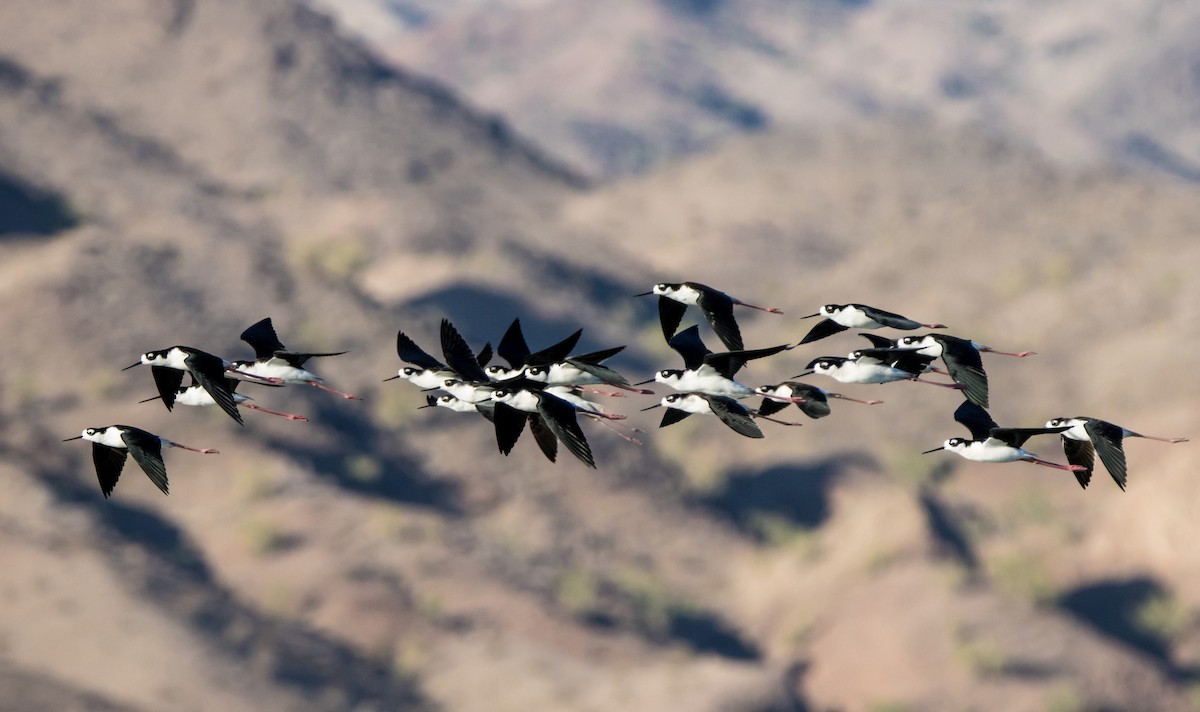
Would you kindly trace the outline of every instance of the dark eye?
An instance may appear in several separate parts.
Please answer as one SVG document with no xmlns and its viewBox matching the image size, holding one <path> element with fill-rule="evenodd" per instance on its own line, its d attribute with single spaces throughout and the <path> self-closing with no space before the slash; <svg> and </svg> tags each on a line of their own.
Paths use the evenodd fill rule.
<svg viewBox="0 0 1200 712">
<path fill-rule="evenodd" d="M 87 434 L 89 435 L 93 435 L 97 432 L 96 429 L 92 428 L 88 428 L 87 430 Z"/>
</svg>

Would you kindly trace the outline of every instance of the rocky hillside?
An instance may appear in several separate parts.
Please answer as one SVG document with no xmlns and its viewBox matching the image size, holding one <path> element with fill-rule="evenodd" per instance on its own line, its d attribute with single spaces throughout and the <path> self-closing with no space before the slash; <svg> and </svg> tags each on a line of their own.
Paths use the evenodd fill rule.
<svg viewBox="0 0 1200 712">
<path fill-rule="evenodd" d="M 621 366 L 637 381 L 678 360 L 662 343 L 652 302 L 630 297 L 662 279 L 699 279 L 786 313 L 744 317 L 747 344 L 795 343 L 811 325 L 801 318 L 826 301 L 863 301 L 951 325 L 953 332 L 1037 357 L 987 357 L 997 421 L 1022 425 L 1081 411 L 1153 434 L 1195 436 L 1197 384 L 1176 374 L 1179 356 L 1196 348 L 1197 288 L 1188 278 L 1200 214 L 1191 188 L 1102 171 L 1068 172 L 1005 140 L 927 122 L 854 124 L 837 131 L 771 132 L 635 180 L 596 190 L 442 88 L 379 62 L 306 6 L 285 1 L 163 4 L 139 0 L 100 4 L 63 1 L 0 6 L 0 154 L 0 327 L 9 336 L 0 365 L 0 463 L 4 617 L 0 617 L 1 709 L 226 710 L 390 709 L 731 710 L 1028 709 L 1191 708 L 1200 644 L 1192 616 L 1200 601 L 1192 518 L 1194 446 L 1130 441 L 1130 489 L 1122 494 L 1101 471 L 1086 492 L 1066 474 L 1026 465 L 966 465 L 949 454 L 916 455 L 957 433 L 955 394 L 913 384 L 838 389 L 886 404 L 835 403 L 832 417 L 792 429 L 765 423 L 767 439 L 752 442 L 698 416 L 659 432 L 649 396 L 605 401 L 641 430 L 642 447 L 589 427 L 599 470 L 565 459 L 552 466 L 526 441 L 504 459 L 484 420 L 421 409 L 422 395 L 393 381 L 397 328 L 434 350 L 439 319 L 448 315 L 473 345 L 496 340 L 516 315 L 537 344 L 584 326 L 583 349 L 628 343 Z M 308 424 L 247 412 L 243 429 L 219 412 L 136 403 L 154 392 L 145 369 L 119 371 L 147 350 L 182 342 L 229 356 L 249 354 L 237 333 L 268 314 L 290 348 L 350 351 L 316 364 L 332 386 L 364 396 L 356 403 L 310 389 L 254 390 L 263 406 L 309 415 Z M 86 444 L 59 440 L 119 421 L 222 454 L 166 453 L 172 494 L 165 498 L 130 464 L 111 500 L 98 493 Z M 798 374 L 813 355 L 845 352 L 860 339 L 848 333 L 750 366 L 743 380 L 766 383 Z M 1046 438 L 1037 452 L 1060 461 L 1057 443 Z"/>
<path fill-rule="evenodd" d="M 1200 177 L 1194 118 L 1200 95 L 1194 72 L 1200 13 L 1191 3 L 1102 1 L 969 3 L 844 0 L 640 0 L 608 4 L 578 0 L 311 0 L 398 64 L 436 76 L 593 175 L 606 177 L 644 171 L 666 160 L 705 150 L 729 136 L 776 127 L 829 127 L 856 118 L 923 116 L 954 124 L 980 125 L 1071 166 L 1113 162 L 1153 169 L 1192 181 Z"/>
</svg>

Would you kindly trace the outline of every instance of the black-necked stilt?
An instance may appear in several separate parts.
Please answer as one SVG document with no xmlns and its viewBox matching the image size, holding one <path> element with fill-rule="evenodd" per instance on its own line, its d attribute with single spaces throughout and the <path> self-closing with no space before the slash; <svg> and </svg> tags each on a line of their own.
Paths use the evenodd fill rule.
<svg viewBox="0 0 1200 712">
<path fill-rule="evenodd" d="M 916 348 L 920 353 L 942 358 L 952 379 L 964 387 L 966 397 L 981 407 L 987 408 L 989 404 L 988 381 L 980 356 L 981 352 L 988 352 L 1019 357 L 1034 355 L 1033 351 L 1015 352 L 1000 352 L 971 340 L 944 334 L 927 334 L 915 336 L 905 336 L 895 341 L 897 348 Z"/>
<path fill-rule="evenodd" d="M 241 372 L 262 378 L 273 378 L 284 384 L 309 385 L 350 400 L 362 400 L 359 396 L 341 392 L 324 385 L 323 379 L 304 368 L 304 364 L 311 358 L 341 355 L 347 352 L 303 353 L 286 351 L 276 335 L 269 316 L 247 328 L 239 337 L 254 349 L 256 356 L 254 360 L 239 360 L 233 362 L 234 367 Z"/>
<path fill-rule="evenodd" d="M 653 380 L 680 391 L 739 398 L 756 395 L 755 389 L 735 381 L 733 377 L 746 361 L 766 357 L 788 349 L 787 344 L 761 349 L 714 353 L 708 350 L 699 335 L 697 326 L 693 325 L 673 336 L 667 343 L 684 358 L 685 369 L 667 369 L 658 371 Z M 777 397 L 781 401 L 796 402 L 800 399 Z"/>
<path fill-rule="evenodd" d="M 851 328 L 874 329 L 888 327 L 904 330 L 912 330 L 920 328 L 947 328 L 940 324 L 924 324 L 894 313 L 861 304 L 828 304 L 821 307 L 818 313 L 808 315 L 802 318 L 826 317 L 809 331 L 799 344 L 807 344 Z"/>
<path fill-rule="evenodd" d="M 870 405 L 882 404 L 882 400 L 861 400 L 827 390 L 808 383 L 793 381 L 786 381 L 778 384 L 761 386 L 755 389 L 764 399 L 757 410 L 760 415 L 769 416 L 779 412 L 787 407 L 787 404 L 771 397 L 797 397 L 804 400 L 796 403 L 797 407 L 809 417 L 815 419 L 825 417 L 831 413 L 829 399 L 840 399 Z"/>
<path fill-rule="evenodd" d="M 591 353 L 568 357 L 559 361 L 543 365 L 531 365 L 526 367 L 524 373 L 528 379 L 545 383 L 549 386 L 574 386 L 585 387 L 603 384 L 641 394 L 652 394 L 652 391 L 631 385 L 625 377 L 610 367 L 604 366 L 603 362 L 623 350 L 625 346 L 619 346 Z M 597 391 L 611 395 L 622 395 L 615 392 Z"/>
<path fill-rule="evenodd" d="M 761 307 L 744 302 L 711 287 L 696 282 L 658 283 L 651 291 L 634 296 L 659 295 L 658 305 L 661 325 L 664 336 L 668 341 L 674 336 L 688 305 L 697 305 L 722 342 L 731 350 L 742 350 L 744 347 L 740 331 L 733 314 L 733 306 L 738 305 L 780 315 L 782 310 L 772 307 Z"/>
<path fill-rule="evenodd" d="M 528 366 L 547 365 L 559 362 L 568 357 L 582 335 L 582 328 L 576 331 L 561 341 L 537 352 L 531 352 L 524 337 L 519 319 L 515 319 L 502 337 L 496 350 L 497 354 L 508 363 L 510 367 L 490 366 L 485 369 L 488 378 L 494 380 L 509 380 L 521 377 Z"/>
<path fill-rule="evenodd" d="M 828 376 L 843 383 L 866 384 L 879 384 L 908 380 L 935 386 L 957 389 L 963 388 L 957 384 L 947 384 L 920 380 L 919 376 L 927 370 L 935 358 L 919 354 L 915 351 L 901 351 L 890 349 L 861 349 L 852 353 L 852 357 L 825 356 L 814 359 L 805 367 L 809 370 L 795 377 L 800 377 L 814 373 Z"/>
<path fill-rule="evenodd" d="M 948 450 L 972 461 L 993 463 L 1012 462 L 1019 460 L 1057 469 L 1072 471 L 1082 487 L 1086 487 L 1091 473 L 1081 465 L 1064 465 L 1043 460 L 1020 447 L 1030 438 L 1036 435 L 1058 433 L 1068 430 L 1070 426 L 1035 428 L 1000 428 L 984 409 L 969 400 L 965 400 L 955 411 L 954 418 L 971 432 L 971 439 L 957 437 L 946 440 L 942 446 L 921 453 L 927 454 L 941 450 Z"/>
<path fill-rule="evenodd" d="M 221 358 L 195 348 L 177 345 L 169 348 L 146 352 L 141 357 L 139 361 L 121 370 L 127 370 L 140 365 L 150 365 L 159 394 L 168 410 L 172 410 L 176 395 L 182 383 L 183 372 L 189 373 L 198 384 L 213 397 L 215 403 L 240 424 L 244 424 L 235 404 L 232 394 L 227 385 L 227 372 L 268 383 L 280 383 L 282 379 L 254 374 L 240 370 L 235 363 L 226 362 Z"/>
<path fill-rule="evenodd" d="M 1147 436 L 1103 420 L 1082 416 L 1053 418 L 1046 423 L 1047 427 L 1054 428 L 1066 427 L 1061 433 L 1064 450 L 1069 462 L 1084 467 L 1089 478 L 1094 468 L 1094 454 L 1098 454 L 1109 473 L 1122 490 L 1126 489 L 1127 471 L 1126 460 L 1123 448 L 1123 438 L 1136 437 L 1170 443 L 1188 442 L 1188 438 Z M 1082 484 L 1086 485 L 1086 480 L 1081 480 Z"/>
<path fill-rule="evenodd" d="M 665 408 L 660 428 L 674 424 L 694 414 L 709 414 L 717 416 L 727 427 L 744 436 L 752 438 L 764 438 L 763 434 L 753 419 L 758 417 L 787 426 L 800 426 L 801 424 L 784 421 L 769 417 L 745 406 L 733 398 L 692 392 L 669 394 L 658 403 L 643 409 L 644 411 L 659 407 Z"/>
<path fill-rule="evenodd" d="M 595 468 L 594 460 L 589 446 L 577 419 L 578 407 L 558 396 L 535 388 L 515 388 L 503 386 L 494 390 L 493 399 L 496 404 L 494 416 L 498 447 L 505 455 L 510 453 L 527 419 L 534 428 L 543 426 L 575 456 L 588 467 Z M 533 432 L 548 459 L 555 459 L 543 442 L 545 435 L 539 436 L 536 428 Z M 530 415 L 536 415 L 541 424 L 535 424 Z"/>
<path fill-rule="evenodd" d="M 174 404 L 202 407 L 216 405 L 215 399 L 193 378 L 190 386 L 177 388 L 174 399 Z M 252 398 L 236 391 L 240 380 L 227 378 L 225 384 L 236 404 L 251 409 L 284 417 L 292 420 L 305 422 L 309 419 L 306 416 L 286 413 L 269 409 L 250 402 Z M 158 400 L 160 395 L 139 401 L 143 403 Z"/>
<path fill-rule="evenodd" d="M 424 390 L 438 389 L 446 379 L 457 379 L 461 376 L 448 366 L 427 353 L 402 331 L 397 331 L 397 352 L 400 360 L 414 365 L 399 369 L 398 374 L 383 380 L 385 382 L 401 378 L 405 379 Z M 491 360 L 491 343 L 485 345 L 476 359 L 481 368 Z"/>
<path fill-rule="evenodd" d="M 80 439 L 84 439 L 93 443 L 93 459 L 101 490 L 105 498 L 109 497 L 116 485 L 128 455 L 131 454 L 149 478 L 164 494 L 168 494 L 168 478 L 162 458 L 162 450 L 166 447 L 174 447 L 204 454 L 215 454 L 219 451 L 210 448 L 200 449 L 186 446 L 132 426 L 116 424 L 104 427 L 86 428 L 79 437 L 66 438 L 64 442 Z"/>
</svg>

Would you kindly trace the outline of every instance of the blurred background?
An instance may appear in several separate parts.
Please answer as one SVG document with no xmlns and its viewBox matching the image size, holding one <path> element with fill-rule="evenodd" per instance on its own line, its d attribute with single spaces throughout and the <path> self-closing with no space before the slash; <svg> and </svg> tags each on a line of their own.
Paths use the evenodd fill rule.
<svg viewBox="0 0 1200 712">
<path fill-rule="evenodd" d="M 833 402 L 833 415 L 788 429 L 764 422 L 765 440 L 743 439 L 712 418 L 695 417 L 661 431 L 649 395 L 604 401 L 644 431 L 642 447 L 585 423 L 599 468 L 545 460 L 527 435 L 506 459 L 483 419 L 420 406 L 425 396 L 394 376 L 398 328 L 438 355 L 438 321 L 447 316 L 477 349 L 519 317 L 535 350 L 583 327 L 582 351 L 627 344 L 616 365 L 636 382 L 680 360 L 663 342 L 653 300 L 631 298 L 660 281 L 700 281 L 785 314 L 738 313 L 748 347 L 798 342 L 821 303 L 860 302 L 895 311 L 1004 350 L 1036 350 L 1026 360 L 985 355 L 996 421 L 1034 427 L 1055 416 L 1093 415 L 1150 435 L 1197 437 L 1200 385 L 1190 361 L 1200 349 L 1200 8 L 1193 3 L 1132 1 L 668 0 L 9 0 L 0 4 L 0 514 L 0 710 L 700 710 L 705 712 L 1200 709 L 1200 562 L 1196 445 L 1128 440 L 1128 492 L 1099 468 L 1086 492 L 1067 473 L 1024 464 L 982 465 L 926 450 L 967 432 L 951 419 L 959 395 L 910 383 L 827 387 L 885 405 Z M 162 408 L 147 369 L 119 370 L 145 351 L 182 343 L 236 359 L 250 356 L 239 332 L 268 315 L 290 349 L 350 351 L 312 364 L 331 386 L 365 397 L 354 403 L 310 388 L 244 389 L 264 406 L 309 415 L 307 424 L 247 411 L 242 429 L 217 409 Z M 221 455 L 166 452 L 172 493 L 164 498 L 132 463 L 109 501 L 100 496 L 87 444 L 59 440 L 110 423 L 127 423 Z M 755 386 L 791 378 L 812 358 L 864 346 L 851 331 L 751 365 L 739 379 Z M 1061 463 L 1058 439 L 1041 437 L 1029 449 Z"/>
</svg>

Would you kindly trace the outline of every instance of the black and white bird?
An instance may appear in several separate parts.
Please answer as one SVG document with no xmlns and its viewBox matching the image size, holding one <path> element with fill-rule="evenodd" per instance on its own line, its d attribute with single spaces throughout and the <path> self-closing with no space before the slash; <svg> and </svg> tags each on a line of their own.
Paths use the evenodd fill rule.
<svg viewBox="0 0 1200 712">
<path fill-rule="evenodd" d="M 769 416 L 779 412 L 787 407 L 787 403 L 773 398 L 780 397 L 797 397 L 803 400 L 795 404 L 809 418 L 817 419 L 830 415 L 831 411 L 829 399 L 838 399 L 870 405 L 882 404 L 882 400 L 861 400 L 827 390 L 808 383 L 795 381 L 786 381 L 778 384 L 760 386 L 754 390 L 765 397 L 757 409 L 758 415 Z"/>
<path fill-rule="evenodd" d="M 400 368 L 398 374 L 384 380 L 384 382 L 402 378 L 425 390 L 438 389 L 446 379 L 457 379 L 462 377 L 449 366 L 424 351 L 409 337 L 402 331 L 397 331 L 397 353 L 401 360 L 414 365 Z M 485 345 L 475 360 L 481 369 L 490 362 L 492 351 L 490 343 Z M 452 349 L 457 348 L 457 341 L 453 336 L 458 331 L 444 327 L 442 328 L 443 340 L 443 352 L 448 341 Z M 443 320 L 445 324 L 449 326 L 448 320 Z"/>
<path fill-rule="evenodd" d="M 907 336 L 893 340 L 873 334 L 863 333 L 859 335 L 870 340 L 880 352 L 892 349 L 899 351 L 915 350 L 918 354 L 936 359 L 940 357 L 946 366 L 946 373 L 954 382 L 959 384 L 968 399 L 985 409 L 989 406 L 989 391 L 987 375 L 983 367 L 980 352 L 973 341 L 945 334 L 929 334 L 917 336 Z"/>
<path fill-rule="evenodd" d="M 164 494 L 168 494 L 169 487 L 167 474 L 162 457 L 163 448 L 174 447 L 204 454 L 217 454 L 218 450 L 209 448 L 199 449 L 177 443 L 132 426 L 116 424 L 111 426 L 86 428 L 81 435 L 66 439 L 62 442 L 83 439 L 93 442 L 93 459 L 101 490 L 105 498 L 109 497 L 116 485 L 128 455 L 132 455 L 149 478 Z"/>
<path fill-rule="evenodd" d="M 644 411 L 659 407 L 665 408 L 659 428 L 674 424 L 692 415 L 703 414 L 715 415 L 728 427 L 741 435 L 752 438 L 763 438 L 764 434 L 754 421 L 755 416 L 784 425 L 797 426 L 802 424 L 773 419 L 749 408 L 732 398 L 701 393 L 673 393 L 663 398 L 659 403 L 643 409 Z"/>
<path fill-rule="evenodd" d="M 216 404 L 216 400 L 193 378 L 190 386 L 177 388 L 173 404 L 201 407 L 208 407 Z M 275 411 L 250 402 L 253 398 L 235 391 L 241 381 L 227 378 L 225 384 L 237 405 L 262 412 L 281 416 L 292 420 L 304 422 L 308 420 L 306 416 Z M 139 402 L 144 403 L 160 399 L 158 395 Z"/>
<path fill-rule="evenodd" d="M 1070 426 L 1062 426 L 1035 428 L 1001 428 L 984 409 L 966 399 L 955 411 L 954 418 L 971 432 L 971 439 L 957 437 L 946 440 L 942 446 L 921 453 L 927 454 L 941 450 L 948 450 L 972 461 L 992 463 L 1023 461 L 1052 468 L 1072 471 L 1082 487 L 1086 487 L 1091 474 L 1086 468 L 1077 464 L 1064 465 L 1043 460 L 1031 452 L 1022 449 L 1022 445 L 1030 438 L 1036 435 L 1058 433 L 1068 430 Z"/>
<path fill-rule="evenodd" d="M 670 338 L 669 344 L 684 359 L 685 369 L 666 369 L 658 371 L 653 380 L 679 391 L 729 397 L 737 399 L 758 395 L 755 389 L 733 380 L 733 376 L 747 361 L 773 355 L 788 349 L 787 345 L 751 350 L 739 350 L 714 354 L 705 346 L 699 335 L 697 326 L 693 325 Z M 793 397 L 767 396 L 784 402 L 797 402 L 801 399 Z"/>
<path fill-rule="evenodd" d="M 582 335 L 582 329 L 577 330 L 562 340 L 537 352 L 532 352 L 524 337 L 519 319 L 514 319 L 499 342 L 496 351 L 497 355 L 508 363 L 508 367 L 496 365 L 488 366 L 485 371 L 488 378 L 495 381 L 510 380 L 522 377 L 528 367 L 556 363 L 568 357 Z"/>
<path fill-rule="evenodd" d="M 1083 416 L 1071 417 L 1059 417 L 1048 420 L 1045 426 L 1055 428 L 1066 427 L 1060 433 L 1066 457 L 1071 464 L 1083 467 L 1089 479 L 1093 471 L 1096 453 L 1113 479 L 1122 490 L 1126 489 L 1127 467 L 1123 444 L 1124 438 L 1136 437 L 1170 443 L 1188 442 L 1188 438 L 1150 436 L 1141 434 L 1104 420 Z M 1086 480 L 1081 479 L 1081 484 L 1086 485 Z"/>
<path fill-rule="evenodd" d="M 271 318 L 267 317 L 244 330 L 240 337 L 255 350 L 255 360 L 237 360 L 232 363 L 239 373 L 247 373 L 260 378 L 273 378 L 284 384 L 309 385 L 350 400 L 362 400 L 359 396 L 342 392 L 324 385 L 323 379 L 304 368 L 304 364 L 312 358 L 342 355 L 347 352 L 304 353 L 287 351 L 278 338 L 272 324 Z"/>
<path fill-rule="evenodd" d="M 550 386 L 572 386 L 610 395 L 623 395 L 618 392 L 603 391 L 593 386 L 606 385 L 641 394 L 652 394 L 652 391 L 634 386 L 619 372 L 602 363 L 623 350 L 625 346 L 620 346 L 589 353 L 573 356 L 548 364 L 527 366 L 524 371 L 525 377 L 531 380 L 542 382 Z"/>
<path fill-rule="evenodd" d="M 828 376 L 842 383 L 867 384 L 880 384 L 908 380 L 935 386 L 957 389 L 962 389 L 960 385 L 921 380 L 919 376 L 928 371 L 935 357 L 920 354 L 913 350 L 877 349 L 861 349 L 851 353 L 851 357 L 825 356 L 814 359 L 805 367 L 809 370 L 796 376 L 801 377 L 815 373 Z"/>
<path fill-rule="evenodd" d="M 236 364 L 225 361 L 219 357 L 191 347 L 177 345 L 169 348 L 144 352 L 139 361 L 121 370 L 127 370 L 140 365 L 150 365 L 158 392 L 168 410 L 172 409 L 185 372 L 210 395 L 218 406 L 240 424 L 244 423 L 237 409 L 233 395 L 227 384 L 227 373 L 265 383 L 280 384 L 282 379 L 272 376 L 264 376 L 239 370 Z"/>
<path fill-rule="evenodd" d="M 941 324 L 925 324 L 891 312 L 860 304 L 827 304 L 821 307 L 818 313 L 807 315 L 803 318 L 826 317 L 822 321 L 818 322 L 797 345 L 813 342 L 852 328 L 874 329 L 887 327 L 904 330 L 913 330 L 921 328 L 947 328 Z"/>
<path fill-rule="evenodd" d="M 737 305 L 776 314 L 783 314 L 780 309 L 773 307 L 762 307 L 744 302 L 709 286 L 694 282 L 662 283 L 655 285 L 650 292 L 634 295 L 637 297 L 659 295 L 658 308 L 664 338 L 669 341 L 674 336 L 688 305 L 695 305 L 699 307 L 716 334 L 729 350 L 743 350 L 744 346 L 739 328 L 733 314 L 733 306 Z"/>
<path fill-rule="evenodd" d="M 544 454 L 553 462 L 555 446 L 553 450 L 548 443 L 547 432 L 566 446 L 569 451 L 588 467 L 595 468 L 595 462 L 589 445 L 577 419 L 578 408 L 574 405 L 556 395 L 534 387 L 516 388 L 502 385 L 493 392 L 493 399 L 495 403 L 494 422 L 498 448 L 506 455 L 510 453 L 527 421 Z"/>
</svg>

